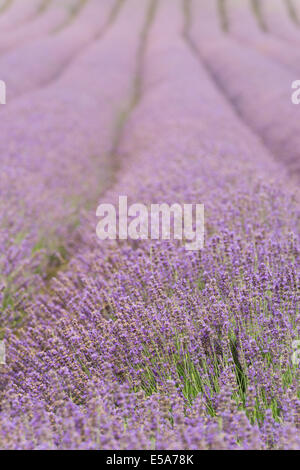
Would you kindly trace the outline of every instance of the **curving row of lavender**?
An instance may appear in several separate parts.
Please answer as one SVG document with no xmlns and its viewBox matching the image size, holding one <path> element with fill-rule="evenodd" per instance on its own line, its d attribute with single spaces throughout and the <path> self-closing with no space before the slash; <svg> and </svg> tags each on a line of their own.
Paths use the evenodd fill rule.
<svg viewBox="0 0 300 470">
<path fill-rule="evenodd" d="M 2 323 L 20 321 L 24 314 L 24 302 L 39 285 L 38 278 L 51 276 L 58 265 L 62 263 L 75 242 L 74 228 L 80 223 L 80 210 L 95 201 L 112 178 L 115 167 L 115 159 L 110 154 L 119 127 L 120 117 L 132 98 L 140 36 L 147 6 L 137 0 L 129 0 L 114 23 L 103 38 L 96 40 L 87 51 L 70 66 L 61 77 L 48 87 L 29 94 L 11 103 L 1 112 L 4 117 L 1 129 L 2 139 L 0 143 L 1 172 L 0 181 L 1 205 L 0 238 L 1 251 L 0 260 L 1 295 L 3 311 L 1 315 Z M 130 15 L 134 20 L 134 26 L 127 23 Z M 121 45 L 126 41 L 126 49 L 120 53 Z M 103 5 L 103 14 L 107 13 Z"/>
<path fill-rule="evenodd" d="M 0 0 L 0 14 L 2 14 L 8 6 L 10 2 L 10 0 Z"/>
<path fill-rule="evenodd" d="M 102 0 L 100 11 L 98 0 L 90 0 L 81 6 L 83 7 L 70 23 L 53 35 L 46 35 L 40 38 L 39 41 L 31 41 L 23 45 L 21 45 L 1 56 L 0 61 L 1 79 L 10 85 L 7 88 L 7 101 L 10 102 L 22 94 L 27 93 L 50 83 L 57 78 L 70 63 L 79 55 L 84 52 L 87 47 L 104 32 L 115 6 L 119 4 L 120 0 Z M 16 75 L 16 67 L 19 71 Z"/>
<path fill-rule="evenodd" d="M 299 43 L 300 37 L 300 32 L 295 21 L 291 21 L 288 12 L 288 6 L 286 0 L 261 0 L 261 14 L 264 19 L 267 28 L 270 32 L 279 37 L 291 43 L 296 48 Z M 298 0 L 292 0 L 292 4 L 294 8 L 296 16 L 299 9 Z"/>
<path fill-rule="evenodd" d="M 45 5 L 45 11 L 35 17 L 30 21 L 25 23 L 17 28 L 17 30 L 13 29 L 7 32 L 1 37 L 0 52 L 2 54 L 18 45 L 18 44 L 38 39 L 42 36 L 50 33 L 56 29 L 62 27 L 68 20 L 71 14 L 71 4 L 68 9 L 67 5 L 59 0 L 52 0 Z M 74 7 L 79 0 L 73 0 Z"/>
<path fill-rule="evenodd" d="M 142 36 L 148 47 L 140 49 L 144 66 L 138 68 L 140 98 L 126 123 L 118 151 L 120 167 L 117 180 L 100 201 L 116 202 L 120 194 L 127 194 L 130 202 L 204 203 L 206 208 L 206 238 L 204 251 L 188 253 L 181 245 L 170 242 L 97 242 L 94 235 L 96 222 L 94 215 L 87 213 L 84 224 L 78 228 L 77 253 L 64 271 L 56 275 L 48 289 L 41 291 L 26 310 L 26 325 L 15 334 L 10 328 L 5 328 L 8 363 L 1 376 L 0 448 L 12 449 L 300 449 L 299 368 L 291 362 L 291 342 L 300 336 L 299 295 L 299 207 L 285 167 L 275 159 L 237 115 L 204 68 L 190 40 L 182 35 L 184 23 L 183 4 L 180 0 L 152 1 Z M 132 15 L 145 14 L 140 0 L 125 2 L 123 14 L 117 22 L 119 32 L 126 28 L 126 51 L 137 39 L 132 30 L 140 20 L 132 21 Z M 109 54 L 115 53 L 113 64 L 118 60 L 117 50 L 125 36 L 120 33 L 114 49 L 108 46 L 109 33 L 101 42 L 107 61 L 101 73 L 110 65 Z M 82 79 L 79 64 L 67 73 L 65 80 L 72 78 L 75 91 Z M 99 56 L 91 53 L 83 61 L 99 74 Z M 206 32 L 216 39 L 219 33 L 212 27 Z M 252 51 L 245 48 L 243 53 L 253 61 Z M 265 59 L 256 54 L 258 66 L 265 64 Z M 104 90 L 110 95 L 113 83 L 112 79 Z M 219 61 L 218 48 L 214 48 L 214 60 Z M 93 133 L 95 124 L 89 121 L 88 125 Z"/>
<path fill-rule="evenodd" d="M 294 13 L 294 18 L 296 18 L 296 23 L 299 24 L 300 22 L 300 6 L 299 1 L 295 0 L 293 0 L 291 3 L 292 9 Z"/>
<path fill-rule="evenodd" d="M 201 9 L 206 7 L 203 2 L 192 1 L 193 23 L 190 33 L 190 37 L 210 72 L 213 79 L 224 92 L 242 118 L 261 138 L 279 160 L 284 162 L 293 177 L 299 178 L 300 168 L 299 164 L 300 136 L 298 130 L 298 109 L 291 101 L 291 85 L 295 78 L 295 73 L 271 59 L 251 48 L 241 44 L 225 34 L 220 33 L 208 39 L 202 30 L 203 15 Z M 209 21 L 212 29 L 217 29 L 218 24 L 216 15 L 210 14 Z"/>
<path fill-rule="evenodd" d="M 251 7 L 251 2 L 247 0 L 226 0 L 226 13 L 228 17 L 228 26 L 229 34 L 242 41 L 245 45 L 253 47 L 260 53 L 269 57 L 280 64 L 284 65 L 289 69 L 295 73 L 300 72 L 300 53 L 298 49 L 287 42 L 264 30 L 261 26 Z"/>
<path fill-rule="evenodd" d="M 40 9 L 45 4 L 45 0 L 26 0 L 25 2 L 22 0 L 13 0 L 8 3 L 3 13 L 0 17 L 0 39 L 3 34 L 5 38 L 5 33 L 24 24 L 39 15 Z"/>
</svg>

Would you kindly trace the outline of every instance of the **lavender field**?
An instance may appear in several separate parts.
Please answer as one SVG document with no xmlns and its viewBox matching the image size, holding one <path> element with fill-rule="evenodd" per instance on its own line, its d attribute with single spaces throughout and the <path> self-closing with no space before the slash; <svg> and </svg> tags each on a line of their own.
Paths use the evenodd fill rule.
<svg viewBox="0 0 300 470">
<path fill-rule="evenodd" d="M 0 0 L 0 79 L 6 86 L 6 104 L 0 104 L 0 344 L 6 355 L 0 353 L 0 449 L 5 450 L 113 450 L 151 449 L 156 450 L 300 450 L 300 214 L 299 195 L 300 165 L 300 107 L 292 103 L 292 83 L 300 78 L 300 0 Z M 98 240 L 96 210 L 100 203 L 118 204 L 119 195 L 128 196 L 128 204 L 205 204 L 205 238 L 203 250 L 187 251 L 179 240 L 130 239 Z"/>
</svg>

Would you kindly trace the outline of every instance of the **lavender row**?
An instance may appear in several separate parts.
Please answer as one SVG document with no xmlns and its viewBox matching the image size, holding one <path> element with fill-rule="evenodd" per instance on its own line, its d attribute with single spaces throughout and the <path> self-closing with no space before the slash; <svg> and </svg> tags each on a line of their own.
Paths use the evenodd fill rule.
<svg viewBox="0 0 300 470">
<path fill-rule="evenodd" d="M 108 21 L 111 13 L 118 0 L 106 0 L 102 1 L 100 6 L 98 0 L 90 0 L 83 7 L 78 14 L 69 25 L 55 34 L 41 38 L 39 41 L 27 43 L 12 50 L 0 57 L 1 79 L 5 81 L 7 85 L 7 101 L 9 103 L 20 95 L 24 94 L 46 85 L 55 80 L 71 62 L 83 53 L 87 47 L 91 45 L 94 39 L 103 32 Z M 16 66 L 18 69 L 18 74 L 16 74 Z"/>
<path fill-rule="evenodd" d="M 261 10 L 261 14 L 264 19 L 267 29 L 273 34 L 284 39 L 294 45 L 295 49 L 299 43 L 300 37 L 300 30 L 295 21 L 292 21 L 292 19 L 289 15 L 288 6 L 286 0 L 262 0 L 260 8 Z M 295 7 L 297 5 L 297 1 L 293 3 L 295 3 Z"/>
<path fill-rule="evenodd" d="M 298 26 L 300 23 L 300 5 L 298 1 L 296 0 L 292 0 L 290 3 L 290 7 L 291 7 L 294 20 Z"/>
<path fill-rule="evenodd" d="M 9 31 L 1 37 L 0 52 L 2 54 L 13 48 L 18 46 L 21 42 L 23 44 L 26 42 L 34 40 L 40 40 L 40 38 L 52 32 L 66 23 L 71 14 L 71 5 L 68 5 L 60 0 L 56 0 L 50 2 L 42 13 L 27 23 L 15 29 Z M 74 6 L 79 0 L 73 0 Z"/>
<path fill-rule="evenodd" d="M 193 4 L 193 23 L 190 34 L 201 57 L 210 71 L 212 77 L 230 100 L 237 111 L 245 121 L 262 139 L 280 161 L 285 164 L 293 177 L 298 178 L 300 169 L 299 162 L 300 139 L 297 125 L 298 115 L 297 107 L 291 103 L 291 85 L 295 78 L 295 74 L 271 60 L 248 47 L 242 45 L 222 33 L 208 40 L 205 34 L 202 34 L 202 4 L 196 1 Z M 212 15 L 210 19 L 212 25 L 217 21 Z"/>
<path fill-rule="evenodd" d="M 251 8 L 250 2 L 246 0 L 242 0 L 238 2 L 234 0 L 227 0 L 226 5 L 227 9 L 226 10 L 228 17 L 229 29 L 229 33 L 239 40 L 242 40 L 245 44 L 255 48 L 260 53 L 269 57 L 280 64 L 284 65 L 292 71 L 296 72 L 300 70 L 299 64 L 300 62 L 300 54 L 297 48 L 291 47 L 289 43 L 277 37 L 262 29 Z"/>
<path fill-rule="evenodd" d="M 6 330 L 8 347 L 8 369 L 2 376 L 1 422 L 0 443 L 2 448 L 120 449 L 299 449 L 299 369 L 291 363 L 291 341 L 299 336 L 299 211 L 291 193 L 286 190 L 284 172 L 258 140 L 241 122 L 218 91 L 181 35 L 183 24 L 181 1 L 163 0 L 158 6 L 145 57 L 142 98 L 128 122 L 119 150 L 123 156 L 119 181 L 100 201 L 116 202 L 119 194 L 127 194 L 130 202 L 203 202 L 206 208 L 206 243 L 203 252 L 186 253 L 184 247 L 171 242 L 96 242 L 94 234 L 96 220 L 90 216 L 79 231 L 84 245 L 67 270 L 52 281 L 50 293 L 41 295 L 28 311 L 28 325 L 17 338 Z"/>
<path fill-rule="evenodd" d="M 80 209 L 93 202 L 110 182 L 115 168 L 115 159 L 110 153 L 121 116 L 131 98 L 136 69 L 136 61 L 147 4 L 134 0 L 128 0 L 116 22 L 105 37 L 96 41 L 88 51 L 72 64 L 63 76 L 50 87 L 25 96 L 14 102 L 3 111 L 2 139 L 0 144 L 1 188 L 1 294 L 4 311 L 1 316 L 3 322 L 19 320 L 22 315 L 23 295 L 27 296 L 39 285 L 34 274 L 51 275 L 62 262 L 75 241 L 72 234 L 79 221 Z M 128 24 L 128 17 L 134 18 L 134 25 Z M 126 51 L 120 46 L 126 41 Z M 41 255 L 44 260 L 41 267 Z"/>
<path fill-rule="evenodd" d="M 39 13 L 39 9 L 43 4 L 45 0 L 26 0 L 25 2 L 22 0 L 14 0 L 11 5 L 9 5 L 7 9 L 5 9 L 3 14 L 0 18 L 0 36 L 11 30 L 18 27 L 34 18 Z"/>
</svg>

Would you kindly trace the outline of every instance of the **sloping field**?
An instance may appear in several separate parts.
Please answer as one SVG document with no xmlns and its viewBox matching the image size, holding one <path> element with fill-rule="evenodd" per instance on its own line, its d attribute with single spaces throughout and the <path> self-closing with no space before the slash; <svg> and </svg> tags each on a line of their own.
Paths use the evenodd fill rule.
<svg viewBox="0 0 300 470">
<path fill-rule="evenodd" d="M 283 1 L 209 0 L 37 0 L 0 2 L 0 79 L 6 83 L 7 105 L 0 105 L 1 126 L 0 159 L 0 344 L 5 345 L 5 358 L 0 359 L 0 449 L 157 449 L 300 450 L 300 380 L 299 243 L 300 107 L 291 103 L 292 82 L 300 78 L 300 6 L 298 0 Z M 118 204 L 119 196 L 127 196 L 128 206 L 205 204 L 205 238 L 202 250 L 187 251 L 182 240 L 123 236 L 101 241 L 96 235 L 98 204 Z"/>
</svg>

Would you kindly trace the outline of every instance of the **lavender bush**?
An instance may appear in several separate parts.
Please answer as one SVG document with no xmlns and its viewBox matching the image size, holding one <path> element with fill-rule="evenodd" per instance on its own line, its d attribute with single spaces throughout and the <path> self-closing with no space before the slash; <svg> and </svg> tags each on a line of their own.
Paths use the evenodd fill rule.
<svg viewBox="0 0 300 470">
<path fill-rule="evenodd" d="M 223 35 L 215 6 L 201 1 L 191 15 L 191 3 L 178 0 L 126 0 L 107 33 L 97 41 L 48 88 L 23 96 L 0 112 L 7 116 L 4 130 L 7 142 L 0 146 L 1 164 L 12 183 L 1 175 L 1 192 L 9 194 L 1 222 L 5 251 L 0 299 L 4 306 L 0 334 L 5 339 L 7 364 L 0 366 L 0 449 L 300 449 L 299 365 L 292 361 L 292 342 L 300 337 L 299 286 L 299 194 L 291 175 L 291 167 L 286 148 L 282 148 L 282 157 L 273 157 L 271 145 L 265 147 L 260 138 L 268 133 L 267 118 L 281 121 L 283 135 L 292 137 L 293 125 L 284 113 L 272 115 L 272 110 L 260 110 L 258 121 L 261 128 L 258 136 L 241 120 L 237 108 L 254 121 L 253 84 L 241 79 L 247 68 L 242 58 L 266 71 L 276 72 L 274 80 L 265 93 L 277 93 L 281 78 L 290 76 L 286 69 L 246 47 L 230 61 L 224 51 L 238 51 L 240 46 Z M 187 252 L 179 241 L 98 241 L 95 234 L 97 202 L 116 202 L 120 194 L 128 195 L 129 202 L 156 203 L 204 203 L 206 214 L 206 237 L 203 251 Z M 42 262 L 23 268 L 31 259 L 34 226 L 42 226 L 45 207 L 48 221 L 66 245 L 71 234 L 70 259 L 45 278 L 46 269 Z M 7 295 L 7 283 L 12 277 L 8 267 L 12 261 L 19 276 L 23 272 L 24 284 L 18 288 L 31 295 L 20 306 Z M 104 190 L 97 183 L 97 171 L 106 175 L 103 159 L 88 159 L 92 148 L 99 155 L 110 154 L 107 165 L 113 176 Z M 69 230 L 60 222 L 69 218 L 67 199 L 74 196 L 79 222 Z M 228 89 L 236 91 L 234 108 L 227 98 Z M 199 28 L 200 18 L 211 19 L 207 30 Z M 87 86 L 83 96 L 78 100 L 83 79 Z M 41 184 L 32 189 L 29 183 L 38 180 Z M 23 226 L 31 234 L 22 239 Z M 89 196 L 92 210 L 83 204 Z M 18 201 L 22 181 L 22 206 Z"/>
</svg>

